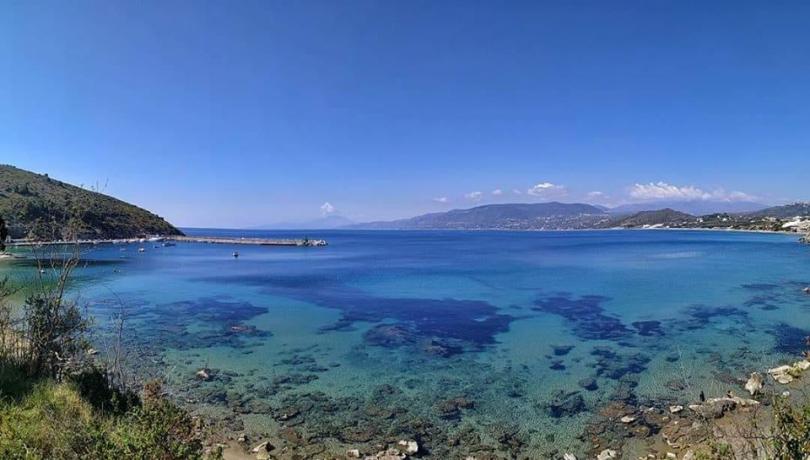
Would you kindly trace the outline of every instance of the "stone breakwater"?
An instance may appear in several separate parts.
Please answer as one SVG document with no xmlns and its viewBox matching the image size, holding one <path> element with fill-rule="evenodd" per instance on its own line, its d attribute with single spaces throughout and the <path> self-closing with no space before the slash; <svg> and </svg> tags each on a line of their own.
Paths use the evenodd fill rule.
<svg viewBox="0 0 810 460">
<path fill-rule="evenodd" d="M 238 244 L 268 246 L 286 246 L 309 247 L 321 247 L 329 245 L 324 239 L 280 239 L 258 238 L 239 238 L 217 237 L 176 236 L 166 237 L 167 240 L 182 242 L 216 244 Z"/>
</svg>

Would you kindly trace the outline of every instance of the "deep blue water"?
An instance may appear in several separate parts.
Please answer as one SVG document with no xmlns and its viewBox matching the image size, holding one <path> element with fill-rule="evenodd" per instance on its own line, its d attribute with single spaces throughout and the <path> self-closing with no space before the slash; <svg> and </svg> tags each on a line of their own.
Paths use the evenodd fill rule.
<svg viewBox="0 0 810 460">
<path fill-rule="evenodd" d="M 328 248 L 285 248 L 192 244 L 164 247 L 147 244 L 88 248 L 76 292 L 97 317 L 102 330 L 110 316 L 125 312 L 131 365 L 164 378 L 177 396 L 198 403 L 198 410 L 222 415 L 236 412 L 245 429 L 270 433 L 281 445 L 293 442 L 278 434 L 283 427 L 292 427 L 310 443 L 333 446 L 336 452 L 401 436 L 417 437 L 439 458 L 464 455 L 479 448 L 506 456 L 544 457 L 554 450 L 584 453 L 588 446 L 580 437 L 586 424 L 607 404 L 618 399 L 635 403 L 691 402 L 701 390 L 711 395 L 742 387 L 735 379 L 799 353 L 810 330 L 810 297 L 800 291 L 810 283 L 810 246 L 798 244 L 796 237 L 771 234 L 689 231 L 488 232 L 244 231 L 191 229 L 187 233 L 204 235 L 325 238 Z M 213 382 L 198 382 L 193 375 L 201 367 L 213 368 L 219 375 Z"/>
</svg>

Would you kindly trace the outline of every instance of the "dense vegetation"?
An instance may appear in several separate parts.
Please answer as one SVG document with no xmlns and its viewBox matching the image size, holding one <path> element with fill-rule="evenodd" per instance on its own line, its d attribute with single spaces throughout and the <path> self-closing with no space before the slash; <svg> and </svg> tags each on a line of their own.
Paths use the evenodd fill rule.
<svg viewBox="0 0 810 460">
<path fill-rule="evenodd" d="M 788 219 L 798 216 L 810 216 L 810 202 L 798 202 L 781 206 L 771 207 L 748 214 L 753 217 L 770 217 Z"/>
<path fill-rule="evenodd" d="M 642 211 L 628 217 L 622 217 L 611 221 L 607 226 L 614 227 L 638 227 L 646 225 L 658 225 L 663 223 L 670 224 L 680 224 L 684 225 L 696 223 L 698 219 L 694 216 L 668 208 L 666 209 L 651 211 Z"/>
<path fill-rule="evenodd" d="M 133 205 L 106 195 L 52 179 L 46 174 L 37 174 L 6 165 L 0 165 L 0 215 L 5 218 L 9 233 L 12 238 L 27 237 L 42 240 L 63 240 L 68 231 L 77 237 L 84 239 L 127 238 L 150 234 L 174 235 L 182 233 L 159 216 Z"/>
<path fill-rule="evenodd" d="M 58 267 L 55 277 L 41 277 L 25 286 L 26 298 L 22 306 L 13 306 L 9 301 L 15 291 L 7 281 L 0 281 L 0 459 L 194 459 L 220 456 L 219 452 L 205 453 L 203 446 L 203 425 L 163 396 L 159 382 L 145 383 L 141 397 L 125 385 L 117 359 L 108 362 L 98 357 L 85 338 L 90 324 L 77 303 L 65 299 L 71 271 L 79 260 L 74 256 L 57 262 L 50 260 L 44 263 Z M 109 354 L 117 356 L 116 349 Z"/>
</svg>

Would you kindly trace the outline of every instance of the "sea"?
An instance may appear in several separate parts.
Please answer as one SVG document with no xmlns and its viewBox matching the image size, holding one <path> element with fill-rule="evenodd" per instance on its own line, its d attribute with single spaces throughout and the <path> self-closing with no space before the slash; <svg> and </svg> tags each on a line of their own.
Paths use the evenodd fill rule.
<svg viewBox="0 0 810 460">
<path fill-rule="evenodd" d="M 567 451 L 585 459 L 596 448 L 615 447 L 629 457 L 649 433 L 616 432 L 606 412 L 617 405 L 637 411 L 697 401 L 699 395 L 720 396 L 731 390 L 741 394 L 748 373 L 774 367 L 801 354 L 810 331 L 810 297 L 801 290 L 810 284 L 810 248 L 793 235 L 718 231 L 638 230 L 545 232 L 434 231 L 271 231 L 185 229 L 188 235 L 326 239 L 327 247 L 284 247 L 183 243 L 165 247 L 160 242 L 85 246 L 70 294 L 94 319 L 93 343 L 103 356 L 115 348 L 117 327 L 121 326 L 127 366 L 136 376 L 162 379 L 169 394 L 196 412 L 220 421 L 224 429 L 262 439 L 303 459 L 345 455 L 346 449 L 374 452 L 401 439 L 418 441 L 423 458 L 559 458 Z M 18 261 L 4 267 L 15 276 L 38 276 L 31 261 Z"/>
</svg>

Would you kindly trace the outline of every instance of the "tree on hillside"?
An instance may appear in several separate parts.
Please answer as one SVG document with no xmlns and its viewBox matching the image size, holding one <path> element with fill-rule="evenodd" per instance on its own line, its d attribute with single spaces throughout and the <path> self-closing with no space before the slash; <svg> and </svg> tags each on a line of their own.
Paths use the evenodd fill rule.
<svg viewBox="0 0 810 460">
<path fill-rule="evenodd" d="M 4 251 L 5 249 L 5 242 L 8 236 L 8 230 L 3 219 L 0 216 L 0 251 Z"/>
</svg>

